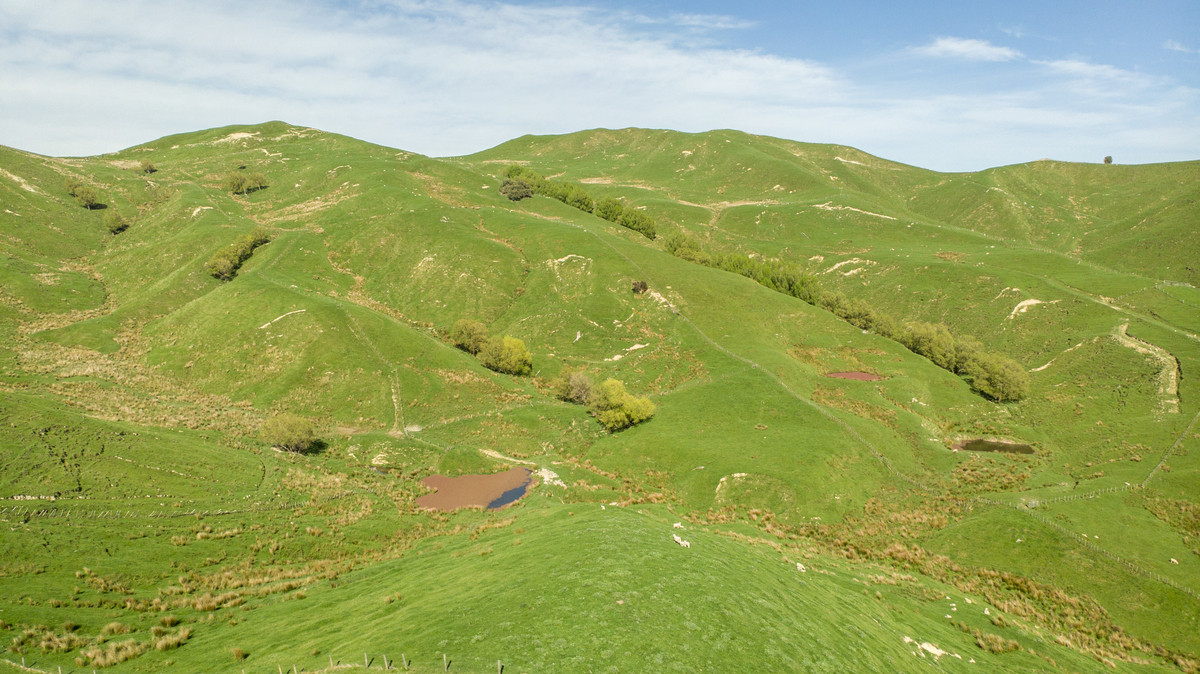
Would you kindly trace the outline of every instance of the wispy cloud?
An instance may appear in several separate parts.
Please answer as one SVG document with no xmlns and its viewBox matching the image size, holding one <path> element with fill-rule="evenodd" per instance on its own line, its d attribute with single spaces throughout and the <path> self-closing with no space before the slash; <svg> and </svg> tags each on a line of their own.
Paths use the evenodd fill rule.
<svg viewBox="0 0 1200 674">
<path fill-rule="evenodd" d="M 681 26 L 706 30 L 742 30 L 754 27 L 756 22 L 725 15 L 693 14 L 676 14 L 671 16 L 671 22 Z"/>
<path fill-rule="evenodd" d="M 1050 156 L 1067 159 L 1092 158 L 1098 138 L 1104 139 L 1104 152 L 1131 162 L 1200 155 L 1200 131 L 1194 123 L 1200 94 L 1163 78 L 1077 60 L 1032 61 L 1017 51 L 980 40 L 941 38 L 924 47 L 928 55 L 1004 64 L 995 81 L 951 67 L 903 84 L 887 63 L 869 71 L 848 71 L 818 61 L 721 46 L 719 31 L 747 29 L 731 17 L 662 15 L 647 20 L 599 5 L 514 4 L 492 0 L 322 0 L 182 3 L 136 0 L 102 6 L 89 0 L 3 0 L 0 11 L 0 143 L 42 153 L 74 155 L 112 151 L 171 133 L 275 119 L 322 128 L 402 149 L 440 156 L 478 151 L 525 133 L 563 133 L 587 128 L 637 126 L 696 131 L 725 127 L 807 141 L 846 143 L 897 160 L 943 170 L 963 170 Z"/>
<path fill-rule="evenodd" d="M 976 61 L 990 61 L 994 62 L 1015 60 L 1023 57 L 1022 53 L 1012 48 L 994 45 L 984 40 L 953 37 L 939 37 L 930 44 L 914 48 L 914 52 L 925 56 L 945 58 L 955 58 Z"/>
<path fill-rule="evenodd" d="M 1194 49 L 1186 46 L 1178 41 L 1171 39 L 1169 39 L 1164 42 L 1163 47 L 1167 50 L 1191 54 L 1200 53 L 1200 49 Z"/>
</svg>

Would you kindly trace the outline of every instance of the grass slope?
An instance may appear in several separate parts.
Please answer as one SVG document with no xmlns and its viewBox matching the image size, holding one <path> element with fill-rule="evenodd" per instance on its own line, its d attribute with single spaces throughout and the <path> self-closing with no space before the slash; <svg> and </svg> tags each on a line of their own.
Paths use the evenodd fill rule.
<svg viewBox="0 0 1200 674">
<path fill-rule="evenodd" d="M 1200 558 L 1195 541 L 1196 340 L 1189 165 L 1083 167 L 1048 162 L 952 176 L 887 162 L 855 150 L 724 132 L 612 131 L 522 138 L 472 157 L 438 160 L 275 122 L 172 136 L 105 157 L 57 160 L 3 149 L 0 332 L 4 547 L 0 635 L 39 666 L 100 666 L 122 640 L 130 671 L 237 668 L 233 647 L 255 668 L 325 666 L 366 653 L 406 654 L 429 670 L 445 652 L 464 670 L 490 669 L 498 658 L 515 671 L 684 669 L 897 670 L 985 666 L 990 670 L 1195 667 Z M 714 247 L 803 263 L 825 284 L 902 317 L 943 322 L 1034 369 L 1032 394 L 1023 402 L 996 406 L 920 356 L 741 277 L 681 261 L 639 235 L 544 197 L 512 203 L 498 194 L 499 174 L 512 162 L 622 200 Z M 543 485 L 510 511 L 439 514 L 416 507 L 424 475 L 505 469 L 516 462 L 556 472 L 565 486 Z M 585 367 L 595 381 L 615 376 L 659 406 L 652 421 L 610 436 L 582 409 L 549 396 L 549 380 L 566 366 Z M 534 354 L 534 377 L 496 375 L 444 339 L 459 317 L 524 340 Z M 263 419 L 286 410 L 315 419 L 327 444 L 315 455 L 279 454 L 254 438 Z M 225 284 L 202 269 L 211 254 L 260 226 L 273 237 Z M 117 236 L 64 193 L 69 177 L 95 186 L 107 206 L 133 222 Z M 950 451 L 957 438 L 981 435 L 1018 439 L 1034 445 L 1034 455 L 981 455 Z M 262 172 L 267 188 L 233 196 L 221 184 L 237 171 Z M 823 376 L 839 370 L 869 370 L 884 379 L 857 383 Z M 670 521 L 687 521 L 688 550 L 672 543 Z M 111 621 L 134 629 L 128 636 L 103 633 Z"/>
</svg>

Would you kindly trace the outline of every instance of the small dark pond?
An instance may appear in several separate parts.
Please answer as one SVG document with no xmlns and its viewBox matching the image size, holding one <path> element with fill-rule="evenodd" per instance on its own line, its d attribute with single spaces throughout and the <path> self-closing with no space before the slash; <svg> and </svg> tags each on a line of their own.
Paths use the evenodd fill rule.
<svg viewBox="0 0 1200 674">
<path fill-rule="evenodd" d="M 523 496 L 532 482 L 532 477 L 527 477 L 524 483 L 506 491 L 498 498 L 488 503 L 487 510 L 498 509 L 519 499 Z"/>
<path fill-rule="evenodd" d="M 983 439 L 972 439 L 957 443 L 954 447 L 965 451 L 988 452 L 1000 452 L 1026 454 L 1033 454 L 1034 450 L 1031 445 Z"/>
</svg>

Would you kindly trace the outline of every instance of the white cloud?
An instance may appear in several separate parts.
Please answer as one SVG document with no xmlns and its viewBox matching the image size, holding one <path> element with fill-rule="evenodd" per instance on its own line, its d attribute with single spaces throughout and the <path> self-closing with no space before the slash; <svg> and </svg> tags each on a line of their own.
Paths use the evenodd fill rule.
<svg viewBox="0 0 1200 674">
<path fill-rule="evenodd" d="M 1023 57 L 1022 53 L 1012 48 L 994 45 L 984 40 L 950 37 L 940 37 L 930 44 L 914 48 L 913 52 L 926 56 L 934 57 L 955 58 L 977 61 L 990 61 L 994 62 L 1015 60 Z"/>
<path fill-rule="evenodd" d="M 4 0 L 0 10 L 0 142 L 38 153 L 76 155 L 111 151 L 173 133 L 274 119 L 308 125 L 411 151 L 441 156 L 475 152 L 520 135 L 559 133 L 589 128 L 638 126 L 695 131 L 726 127 L 806 141 L 845 143 L 898 161 L 945 170 L 977 169 L 1047 156 L 1090 160 L 1110 153 L 1128 163 L 1200 157 L 1200 129 L 1194 124 L 1199 95 L 1166 79 L 1076 60 L 1031 62 L 1015 51 L 980 41 L 943 38 L 926 47 L 941 56 L 1006 61 L 1004 81 L 981 81 L 976 73 L 899 81 L 890 64 L 850 74 L 821 62 L 717 46 L 704 31 L 742 28 L 734 18 L 665 16 L 650 21 L 599 7 L 516 5 L 490 0 L 349 0 L 336 4 L 316 0 L 183 3 L 131 0 L 104 6 L 86 0 Z"/>
<path fill-rule="evenodd" d="M 1169 39 L 1164 42 L 1163 47 L 1168 50 L 1185 53 L 1200 53 L 1200 49 L 1192 49 L 1173 39 Z"/>
</svg>

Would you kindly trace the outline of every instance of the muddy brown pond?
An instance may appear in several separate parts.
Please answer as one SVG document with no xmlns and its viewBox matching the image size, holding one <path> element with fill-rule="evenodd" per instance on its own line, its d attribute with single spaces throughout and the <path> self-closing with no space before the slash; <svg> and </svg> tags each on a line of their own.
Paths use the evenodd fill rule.
<svg viewBox="0 0 1200 674">
<path fill-rule="evenodd" d="M 516 501 L 524 495 L 532 482 L 531 470 L 523 468 L 513 468 L 504 472 L 487 475 L 467 475 L 456 477 L 433 475 L 422 480 L 422 484 L 438 491 L 417 498 L 417 506 L 447 511 L 468 507 L 484 507 L 488 509 L 498 509 Z"/>
<path fill-rule="evenodd" d="M 958 442 L 953 446 L 957 449 L 966 451 L 987 452 L 1000 452 L 1026 454 L 1033 454 L 1034 451 L 1031 445 L 1017 443 L 983 439 L 971 439 Z"/>
</svg>

